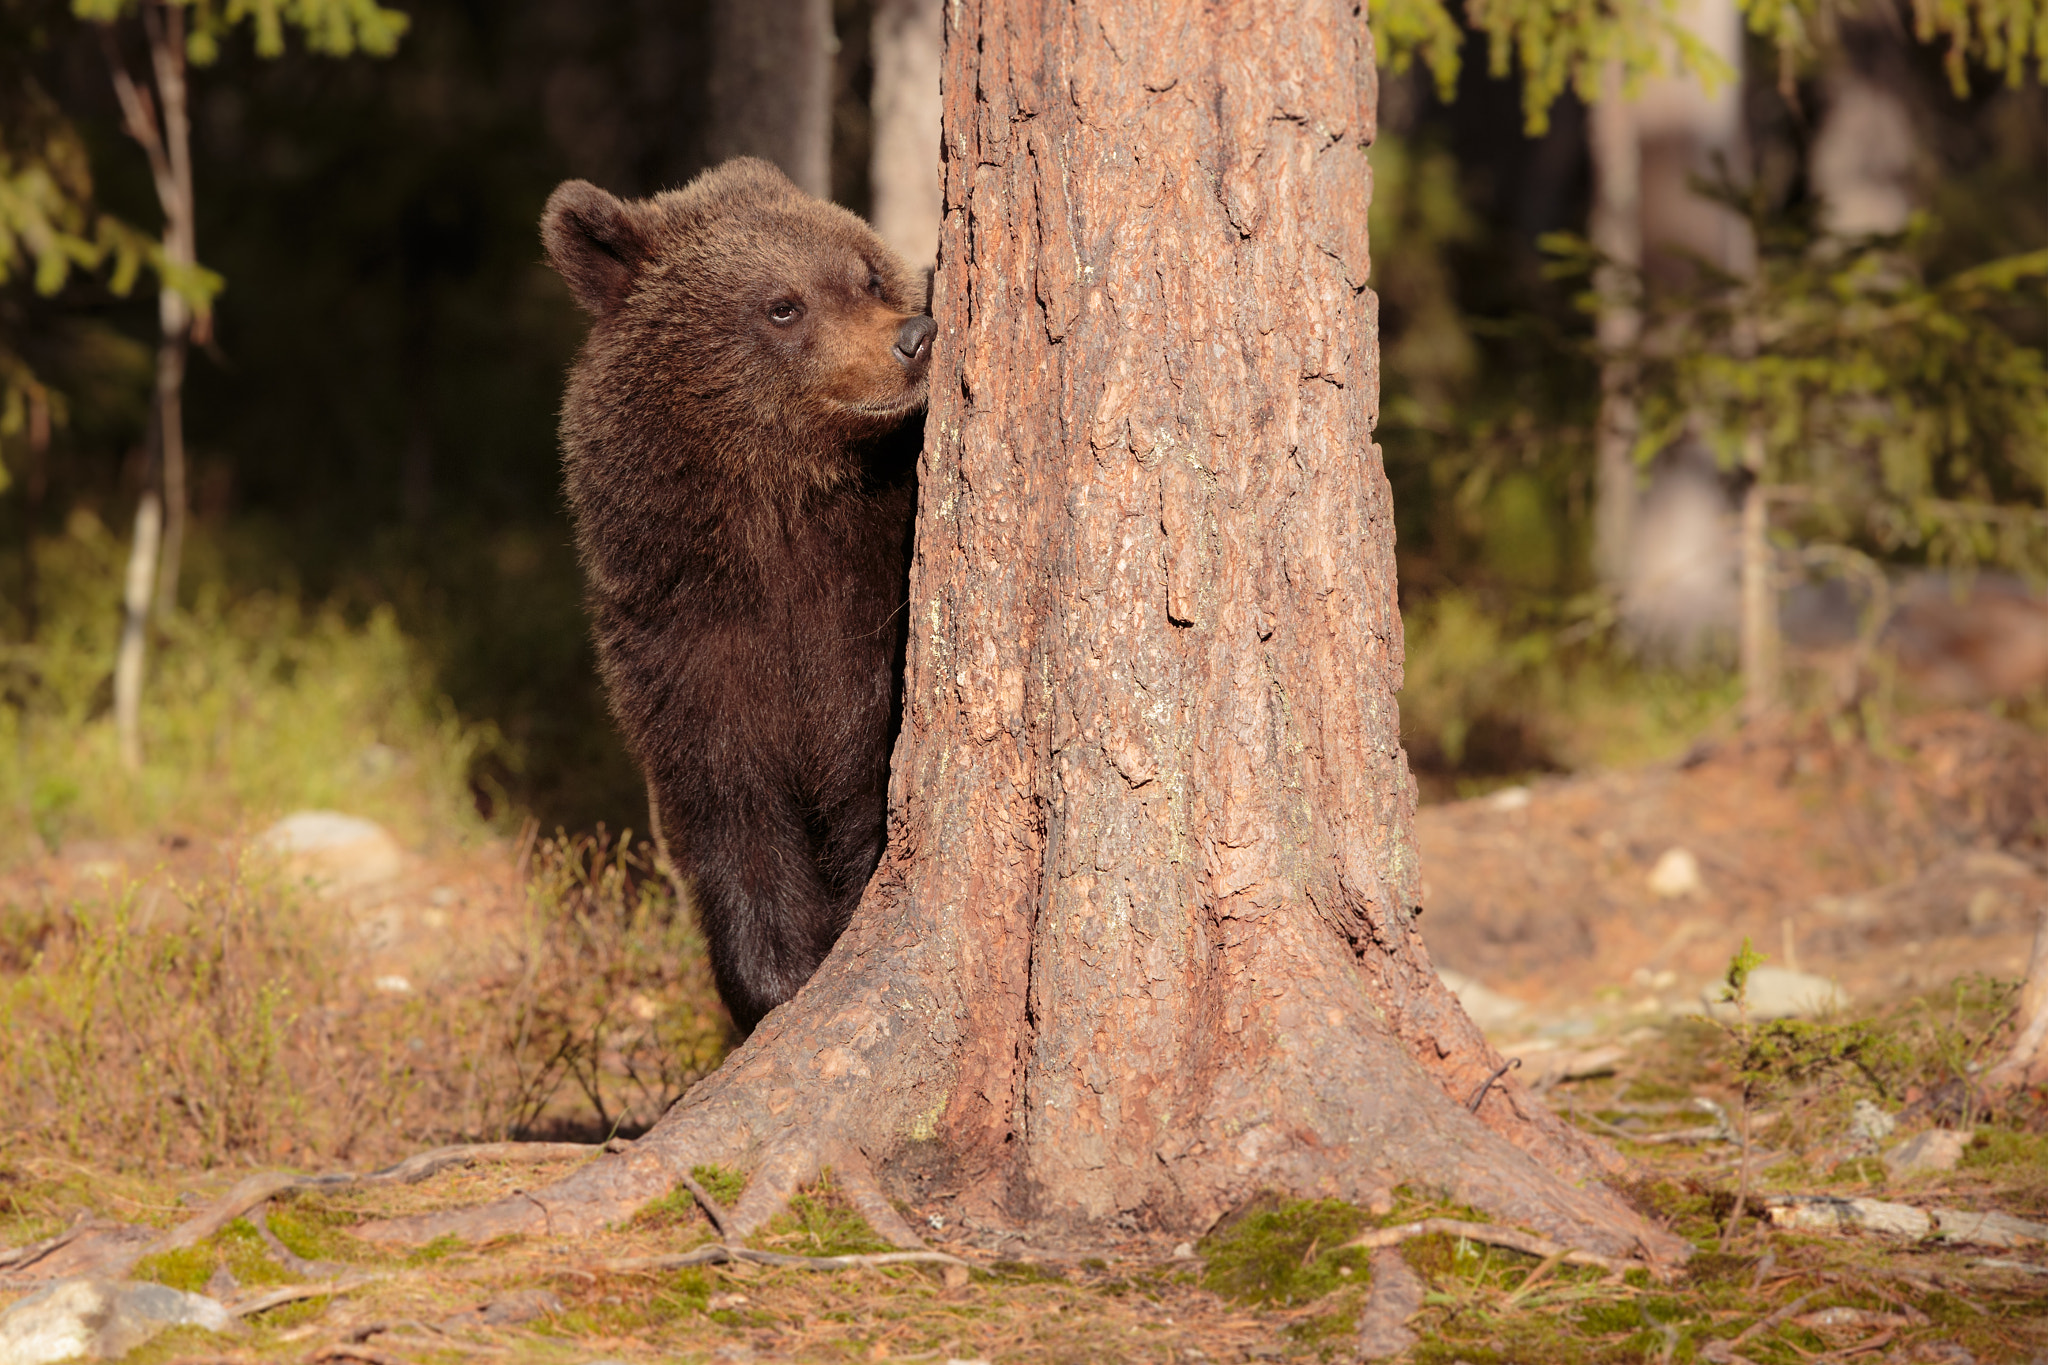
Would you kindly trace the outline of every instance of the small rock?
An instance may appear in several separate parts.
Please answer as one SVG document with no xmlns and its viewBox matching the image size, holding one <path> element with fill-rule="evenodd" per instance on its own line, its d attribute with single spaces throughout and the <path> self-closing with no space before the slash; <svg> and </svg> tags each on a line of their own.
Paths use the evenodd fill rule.
<svg viewBox="0 0 2048 1365">
<path fill-rule="evenodd" d="M 1172 1258 L 1178 1260 L 1192 1259 L 1196 1255 L 1193 1243 L 1184 1241 L 1175 1245 L 1172 1251 Z"/>
<path fill-rule="evenodd" d="M 386 974 L 375 977 L 372 983 L 374 989 L 382 994 L 401 995 L 411 994 L 413 988 L 409 978 L 398 974 Z"/>
<path fill-rule="evenodd" d="M 735 1293 L 714 1293 L 707 1298 L 707 1307 L 711 1310 L 716 1311 L 733 1309 L 746 1306 L 750 1301 L 746 1295 Z"/>
<path fill-rule="evenodd" d="M 1877 1145 L 1892 1134 L 1896 1126 L 1896 1119 L 1867 1098 L 1858 1098 L 1853 1105 L 1849 1129 L 1850 1135 L 1855 1144 L 1866 1151 L 1874 1151 Z"/>
<path fill-rule="evenodd" d="M 1971 1132 L 1940 1129 L 1931 1129 L 1913 1137 L 1885 1156 L 1884 1163 L 1894 1177 L 1929 1172 L 1945 1172 L 1955 1168 L 1973 1136 Z"/>
<path fill-rule="evenodd" d="M 1649 890 L 1660 899 L 1675 899 L 1701 895 L 1705 890 L 1698 861 L 1695 855 L 1685 847 L 1673 846 L 1660 855 L 1647 878 Z"/>
<path fill-rule="evenodd" d="M 1467 1014 L 1484 1034 L 1514 1024 L 1524 1012 L 1521 1003 L 1490 989 L 1475 979 L 1448 969 L 1439 969 L 1439 977 L 1459 999 Z"/>
<path fill-rule="evenodd" d="M 289 874 L 313 881 L 329 894 L 342 894 L 372 887 L 396 878 L 402 869 L 404 855 L 395 837 L 374 822 L 333 811 L 310 810 L 291 813 L 265 830 L 257 839 L 257 846 L 281 856 Z"/>
<path fill-rule="evenodd" d="M 1499 811 L 1512 811 L 1527 808 L 1532 802 L 1532 791 L 1527 785 L 1517 785 L 1503 788 L 1484 798 L 1484 803 L 1488 808 Z"/>
<path fill-rule="evenodd" d="M 1810 1017 L 1846 1008 L 1851 998 L 1837 984 L 1827 978 L 1779 967 L 1765 966 L 1752 970 L 1747 980 L 1746 990 L 1748 1014 L 1752 1020 Z M 1717 984 L 1707 988 L 1702 995 L 1710 1013 L 1720 1019 L 1733 1019 L 1737 1012 L 1734 1005 L 1721 999 L 1722 988 Z"/>
<path fill-rule="evenodd" d="M 78 1278 L 57 1281 L 12 1305 L 0 1317 L 0 1365 L 42 1365 L 74 1358 L 118 1358 L 169 1327 L 193 1324 L 214 1332 L 229 1330 L 234 1321 L 219 1301 L 152 1283 Z"/>
</svg>

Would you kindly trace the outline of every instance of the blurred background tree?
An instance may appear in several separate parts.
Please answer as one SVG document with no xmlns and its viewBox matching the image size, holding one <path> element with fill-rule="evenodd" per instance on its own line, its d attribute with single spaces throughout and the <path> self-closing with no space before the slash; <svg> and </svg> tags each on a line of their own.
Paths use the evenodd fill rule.
<svg viewBox="0 0 2048 1365">
<path fill-rule="evenodd" d="M 176 8 L 215 41 L 189 89 L 194 257 L 225 280 L 183 390 L 191 531 L 142 720 L 152 745 L 141 774 L 119 778 L 110 716 L 125 529 L 162 476 L 151 435 L 154 359 L 162 344 L 163 240 L 132 226 L 165 219 L 148 162 L 128 136 L 96 29 L 59 0 L 0 1 L 0 468 L 0 797 L 44 845 L 171 820 L 226 824 L 296 802 L 397 803 L 387 772 L 432 771 L 446 828 L 530 811 L 548 826 L 643 822 L 642 790 L 612 731 L 594 675 L 556 469 L 554 408 L 582 324 L 535 245 L 534 219 L 553 184 L 575 174 L 631 195 L 673 186 L 729 149 L 746 91 L 795 82 L 823 100 L 775 156 L 877 221 L 911 259 L 929 259 L 935 226 L 937 0 L 836 0 L 787 6 L 805 40 L 742 35 L 718 0 L 403 2 L 404 40 L 382 61 L 336 61 L 309 35 L 269 52 L 247 35 L 321 32 L 322 5 L 231 1 Z M 1946 361 L 1950 317 L 2019 377 L 2045 342 L 2040 277 L 2003 261 L 2048 247 L 2048 110 L 2041 101 L 2039 0 L 1933 8 L 1757 2 L 1736 12 L 1614 2 L 1566 13 L 1522 0 L 1392 0 L 1372 11 L 1384 64 L 1372 229 L 1385 349 L 1382 442 L 1395 488 L 1411 663 L 1404 728 L 1427 791 L 1444 793 L 1543 770 L 1677 751 L 1734 704 L 1735 515 L 1752 431 L 1781 459 L 1817 457 L 1820 420 L 1839 468 L 1883 422 L 1846 390 L 1816 405 L 1814 355 L 1845 366 L 1860 347 L 1916 372 L 1915 411 L 1977 413 L 1991 372 Z M 1952 473 L 1993 447 L 1934 423 L 1922 441 L 1945 462 L 1913 506 L 1983 501 L 1995 529 L 2039 512 L 2023 403 L 2004 404 L 2003 474 Z M 1955 544 L 1850 507 L 1786 500 L 1780 534 L 1850 547 L 1895 578 Z M 1642 561 L 1595 552 L 1602 490 L 1634 515 L 1622 542 L 1685 547 L 1698 599 L 1662 631 Z M 313 734 L 275 719 L 341 657 L 366 661 Z M 1766 385 L 1741 351 L 1769 334 L 1783 362 Z M 277 761 L 250 779 L 246 730 L 262 724 Z M 1817 488 L 1809 468 L 1780 463 L 1772 483 Z M 1701 250 L 1700 222 L 1736 242 L 1732 254 Z M 771 43 L 786 70 L 735 54 Z M 1556 233 L 1582 242 L 1568 258 L 1543 249 Z M 143 70 L 134 4 L 125 54 Z M 1885 316 L 1891 343 L 1849 321 Z M 1740 202 L 1710 192 L 1724 167 Z"/>
</svg>

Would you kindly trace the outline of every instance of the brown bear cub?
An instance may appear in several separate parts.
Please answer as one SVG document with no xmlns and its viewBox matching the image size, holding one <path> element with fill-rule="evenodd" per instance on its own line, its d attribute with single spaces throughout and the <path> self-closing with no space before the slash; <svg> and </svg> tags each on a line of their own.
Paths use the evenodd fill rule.
<svg viewBox="0 0 2048 1365">
<path fill-rule="evenodd" d="M 852 213 L 806 196 L 767 162 L 739 158 L 652 199 L 624 202 L 581 180 L 562 184 L 548 201 L 541 228 L 549 260 L 594 322 L 569 379 L 561 424 L 566 477 L 609 701 L 647 781 L 655 828 L 675 869 L 691 882 L 720 994 L 743 1032 L 799 989 L 838 939 L 884 849 L 887 766 L 899 716 L 909 551 L 933 327 L 920 280 Z"/>
</svg>

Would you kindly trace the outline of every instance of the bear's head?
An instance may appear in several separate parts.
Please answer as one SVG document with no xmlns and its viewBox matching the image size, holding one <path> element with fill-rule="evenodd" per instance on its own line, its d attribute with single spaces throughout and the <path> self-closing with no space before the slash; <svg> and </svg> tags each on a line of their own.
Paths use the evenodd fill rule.
<svg viewBox="0 0 2048 1365">
<path fill-rule="evenodd" d="M 856 215 L 800 192 L 775 166 L 741 157 L 701 175 L 682 189 L 628 203 L 580 179 L 559 186 L 547 203 L 541 227 L 549 261 L 594 321 L 584 360 L 571 387 L 569 416 L 614 451 L 687 448 L 738 475 L 795 475 L 797 484 L 831 484 L 846 475 L 846 448 L 897 426 L 923 407 L 935 326 L 923 313 L 923 282 Z M 634 432 L 603 429 L 630 421 Z"/>
</svg>

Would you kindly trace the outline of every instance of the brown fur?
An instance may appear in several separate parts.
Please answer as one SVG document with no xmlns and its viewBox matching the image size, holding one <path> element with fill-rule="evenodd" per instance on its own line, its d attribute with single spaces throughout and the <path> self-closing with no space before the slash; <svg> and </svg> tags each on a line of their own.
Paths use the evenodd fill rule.
<svg viewBox="0 0 2048 1365">
<path fill-rule="evenodd" d="M 932 325 L 920 316 L 921 283 L 853 214 L 805 196 L 767 163 L 740 158 L 653 199 L 624 203 L 583 181 L 566 182 L 551 196 L 541 224 L 550 261 L 595 321 L 569 382 L 561 421 L 568 497 L 574 513 L 602 668 L 615 714 L 644 773 L 669 858 L 692 885 L 720 991 L 742 1031 L 799 988 L 840 934 L 883 848 L 887 763 L 898 717 L 909 543 Z"/>
</svg>

